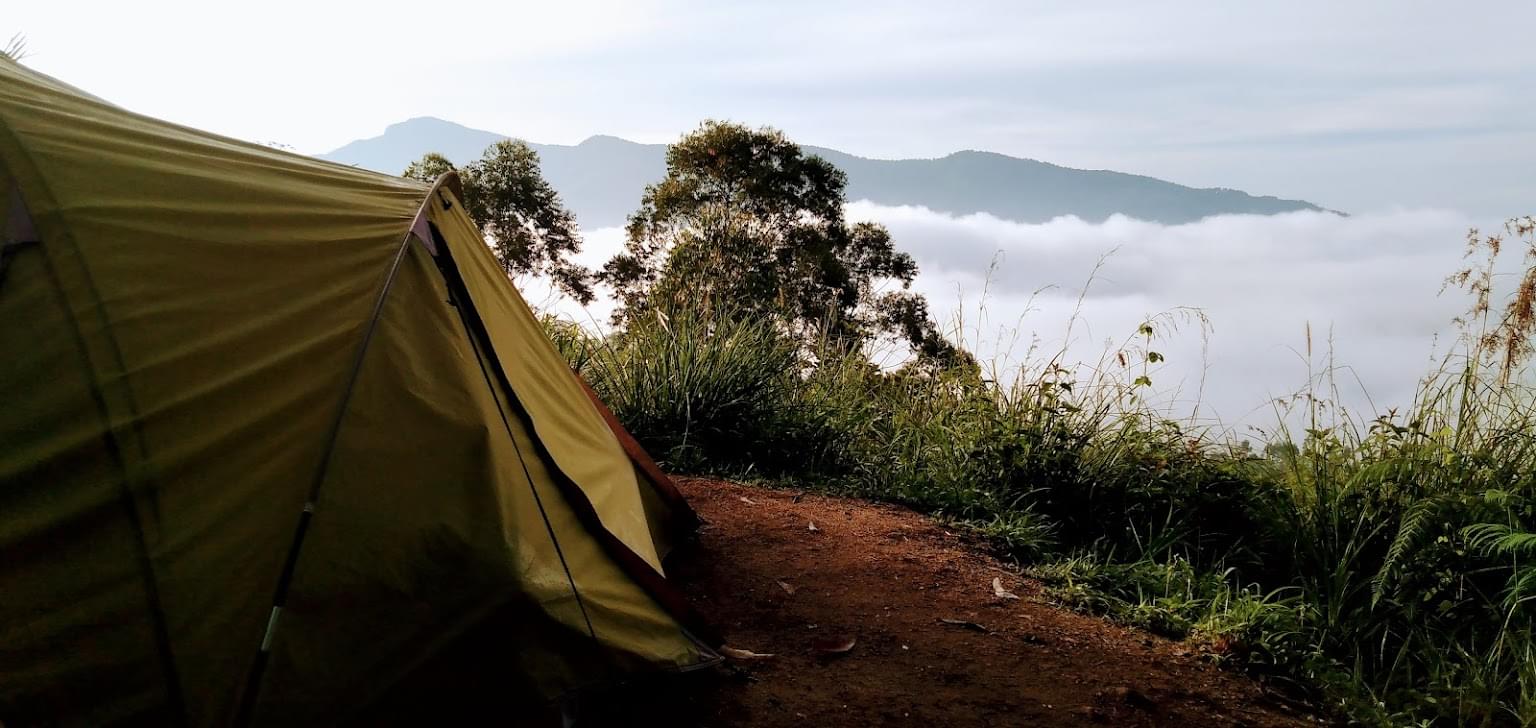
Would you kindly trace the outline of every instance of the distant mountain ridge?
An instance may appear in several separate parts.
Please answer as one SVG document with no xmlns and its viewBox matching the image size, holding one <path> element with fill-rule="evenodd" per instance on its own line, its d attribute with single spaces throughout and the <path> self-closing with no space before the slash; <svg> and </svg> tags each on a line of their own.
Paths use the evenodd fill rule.
<svg viewBox="0 0 1536 728">
<path fill-rule="evenodd" d="M 1043 222 L 1069 214 L 1096 223 L 1116 214 L 1175 225 L 1221 214 L 1271 214 L 1324 208 L 1306 201 L 1251 195 L 1243 191 L 1221 188 L 1194 188 L 1146 176 L 1103 170 L 1081 170 L 989 152 L 959 151 L 937 159 L 882 160 L 865 158 L 830 149 L 806 146 L 806 151 L 823 157 L 848 173 L 848 198 L 886 205 L 913 205 L 955 215 L 983 213 L 1018 222 Z M 644 187 L 664 177 L 666 145 L 637 143 L 610 136 L 594 136 L 576 145 L 530 144 L 540 155 L 543 173 L 585 229 L 621 226 L 637 205 Z M 486 147 L 508 135 L 470 128 L 434 117 L 421 117 L 390 125 L 381 136 L 354 141 L 318 157 L 396 175 L 427 152 L 439 152 L 457 164 L 477 159 Z"/>
</svg>

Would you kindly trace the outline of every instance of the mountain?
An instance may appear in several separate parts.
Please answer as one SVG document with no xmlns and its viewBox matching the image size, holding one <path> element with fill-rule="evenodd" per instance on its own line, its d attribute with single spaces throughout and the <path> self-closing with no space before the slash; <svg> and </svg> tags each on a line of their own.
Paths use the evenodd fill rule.
<svg viewBox="0 0 1536 728">
<path fill-rule="evenodd" d="M 848 198 L 886 205 L 916 205 L 951 214 L 983 213 L 1018 222 L 1042 222 L 1069 214 L 1097 223 L 1114 214 L 1177 225 L 1217 214 L 1267 214 L 1324 209 L 1310 202 L 1253 195 L 1234 189 L 1189 187 L 1150 177 L 1103 170 L 1081 170 L 989 152 L 959 151 L 937 159 L 882 160 L 865 158 L 830 149 L 804 147 L 843 169 L 849 177 Z M 540 155 L 544 175 L 586 229 L 620 226 L 638 204 L 643 187 L 664 177 L 666 145 L 637 143 L 609 136 L 594 136 L 576 145 L 530 144 Z M 486 147 L 506 136 L 427 116 L 390 125 L 381 136 L 354 141 L 319 157 L 396 175 L 425 153 L 437 151 L 458 164 L 477 159 Z"/>
</svg>

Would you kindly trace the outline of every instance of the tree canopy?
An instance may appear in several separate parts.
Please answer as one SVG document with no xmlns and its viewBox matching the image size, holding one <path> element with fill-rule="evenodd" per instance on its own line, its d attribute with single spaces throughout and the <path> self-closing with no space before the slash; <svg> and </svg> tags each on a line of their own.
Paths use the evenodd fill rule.
<svg viewBox="0 0 1536 728">
<path fill-rule="evenodd" d="M 948 362 L 963 354 L 936 332 L 924 299 L 909 288 L 919 269 L 911 256 L 894 249 L 888 230 L 872 222 L 847 223 L 844 216 L 846 177 L 836 166 L 803 150 L 776 130 L 708 120 L 668 149 L 666 178 L 646 188 L 638 211 L 629 218 L 625 249 L 608 262 L 598 277 L 613 288 L 619 304 L 616 323 L 650 309 L 680 306 L 728 307 L 742 315 L 772 316 L 805 340 L 820 339 L 850 350 L 883 333 L 908 341 L 921 357 Z"/>
<path fill-rule="evenodd" d="M 563 205 L 558 195 L 541 175 L 538 154 L 523 141 L 503 140 L 488 147 L 480 159 L 458 169 L 442 154 L 430 153 L 410 165 L 403 173 L 406 177 L 430 181 L 449 171 L 457 171 L 463 184 L 466 210 L 490 242 L 498 260 L 509 275 L 546 275 L 564 291 L 584 305 L 593 301 L 593 273 L 569 258 L 580 251 L 581 242 L 575 218 Z"/>
</svg>

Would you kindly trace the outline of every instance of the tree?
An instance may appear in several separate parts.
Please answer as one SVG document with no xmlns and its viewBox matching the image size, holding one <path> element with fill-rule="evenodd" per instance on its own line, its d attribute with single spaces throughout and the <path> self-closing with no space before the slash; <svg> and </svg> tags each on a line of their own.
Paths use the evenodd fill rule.
<svg viewBox="0 0 1536 728">
<path fill-rule="evenodd" d="M 846 175 L 824 159 L 806 154 L 779 131 L 708 120 L 667 150 L 667 177 L 645 189 L 640 209 L 629 218 L 625 249 L 607 263 L 598 278 L 612 286 L 619 303 L 616 324 L 650 309 L 678 306 L 727 307 L 741 315 L 774 317 L 804 341 L 822 338 L 849 351 L 883 332 L 907 340 L 919 355 L 935 361 L 957 361 L 964 355 L 937 332 L 922 296 L 908 290 L 919 269 L 911 257 L 894 249 L 888 230 L 871 222 L 848 224 L 844 218 Z"/>
<path fill-rule="evenodd" d="M 457 171 L 463 184 L 466 210 L 490 242 L 498 260 L 509 275 L 547 275 L 564 291 L 584 305 L 593 301 L 593 273 L 569 258 L 580 251 L 581 241 L 574 216 L 563 207 L 558 195 L 541 175 L 538 154 L 521 140 L 503 140 L 488 147 L 480 159 L 458 169 L 442 154 L 430 153 L 410 165 L 403 174 L 407 177 L 430 181 L 449 171 Z"/>
</svg>

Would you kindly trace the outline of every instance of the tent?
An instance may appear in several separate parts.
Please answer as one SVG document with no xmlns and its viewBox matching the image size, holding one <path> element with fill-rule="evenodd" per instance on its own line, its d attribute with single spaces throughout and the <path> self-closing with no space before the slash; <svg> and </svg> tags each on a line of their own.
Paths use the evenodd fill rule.
<svg viewBox="0 0 1536 728">
<path fill-rule="evenodd" d="M 649 672 L 686 670 L 715 663 L 718 641 L 664 577 L 662 558 L 694 521 L 685 501 L 566 365 L 467 217 L 452 175 L 430 185 L 333 164 L 136 115 L 10 61 L 0 60 L 0 602 L 0 721 L 7 725 L 311 725 L 373 720 L 419 699 L 460 706 L 470 682 L 495 696 L 504 717 L 586 686 Z"/>
</svg>

